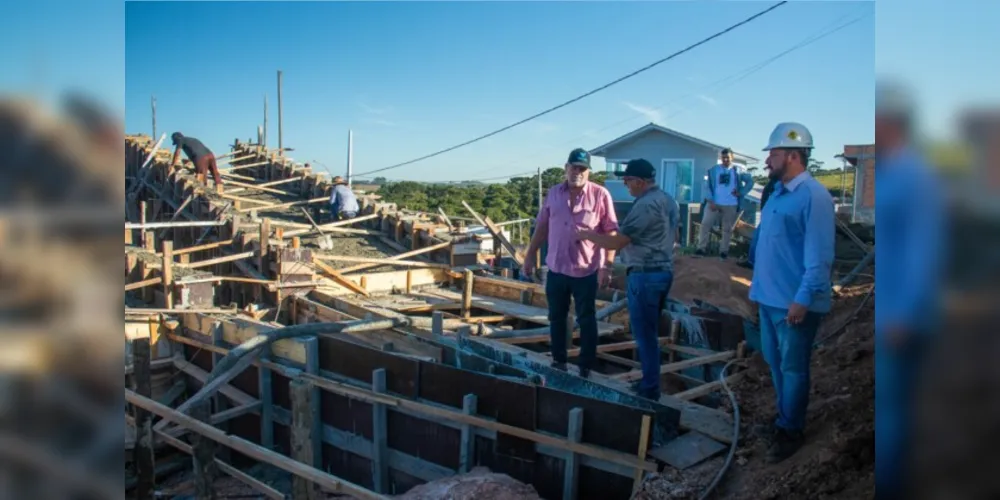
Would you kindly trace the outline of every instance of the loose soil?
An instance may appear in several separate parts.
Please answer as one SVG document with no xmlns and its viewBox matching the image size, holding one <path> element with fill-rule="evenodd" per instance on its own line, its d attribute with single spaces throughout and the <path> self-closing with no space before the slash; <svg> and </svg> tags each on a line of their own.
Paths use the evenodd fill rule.
<svg viewBox="0 0 1000 500">
<path fill-rule="evenodd" d="M 806 443 L 798 453 L 781 464 L 769 465 L 764 461 L 766 445 L 749 431 L 753 426 L 772 420 L 774 415 L 774 394 L 768 367 L 758 354 L 752 359 L 746 376 L 732 387 L 741 408 L 741 440 L 733 461 L 713 498 L 738 500 L 779 499 L 845 499 L 872 498 L 874 494 L 874 299 L 865 303 L 854 320 L 841 331 L 840 327 L 852 317 L 865 300 L 867 289 L 862 288 L 849 293 L 837 302 L 818 333 L 820 339 L 835 334 L 813 354 L 812 385 Z M 681 473 L 671 470 L 648 477 L 637 499 L 653 500 L 697 498 L 723 465 L 724 455 Z"/>
</svg>

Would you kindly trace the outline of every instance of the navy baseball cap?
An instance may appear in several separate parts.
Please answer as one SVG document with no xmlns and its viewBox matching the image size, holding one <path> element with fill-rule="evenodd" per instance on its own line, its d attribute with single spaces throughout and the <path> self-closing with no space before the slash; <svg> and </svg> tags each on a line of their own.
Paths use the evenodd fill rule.
<svg viewBox="0 0 1000 500">
<path fill-rule="evenodd" d="M 581 148 L 577 148 L 571 152 L 567 161 L 568 164 L 587 168 L 591 168 L 591 155 L 585 150 Z"/>
<path fill-rule="evenodd" d="M 655 177 L 656 171 L 651 163 L 644 159 L 633 159 L 628 162 L 625 171 L 620 175 L 624 177 L 633 177 L 643 179 L 652 179 Z"/>
</svg>

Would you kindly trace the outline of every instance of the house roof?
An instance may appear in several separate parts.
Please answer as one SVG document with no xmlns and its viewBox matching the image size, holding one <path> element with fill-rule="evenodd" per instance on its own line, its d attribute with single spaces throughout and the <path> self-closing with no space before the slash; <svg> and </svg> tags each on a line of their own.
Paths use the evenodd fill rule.
<svg viewBox="0 0 1000 500">
<path fill-rule="evenodd" d="M 726 148 L 725 147 L 670 129 L 654 123 L 648 124 L 609 142 L 590 151 L 591 155 L 595 156 L 604 157 L 607 150 L 651 131 L 657 131 L 669 135 L 712 149 L 719 151 Z M 735 159 L 753 163 L 760 162 L 760 159 L 733 151 Z"/>
</svg>

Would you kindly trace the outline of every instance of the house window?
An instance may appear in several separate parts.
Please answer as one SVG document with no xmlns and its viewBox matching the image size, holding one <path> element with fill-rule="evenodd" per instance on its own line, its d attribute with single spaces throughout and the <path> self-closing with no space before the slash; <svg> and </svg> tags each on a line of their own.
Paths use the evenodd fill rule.
<svg viewBox="0 0 1000 500">
<path fill-rule="evenodd" d="M 690 203 L 694 201 L 694 159 L 663 159 L 662 164 L 662 171 L 660 178 L 661 187 L 675 198 L 678 203 Z"/>
<path fill-rule="evenodd" d="M 626 167 L 628 160 L 607 159 L 605 163 L 606 163 L 606 172 L 609 178 L 620 178 Z"/>
</svg>

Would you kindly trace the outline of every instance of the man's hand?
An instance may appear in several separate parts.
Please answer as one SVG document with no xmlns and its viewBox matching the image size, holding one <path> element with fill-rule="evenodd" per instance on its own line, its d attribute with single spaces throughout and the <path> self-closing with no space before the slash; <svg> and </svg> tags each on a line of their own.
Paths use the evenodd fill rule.
<svg viewBox="0 0 1000 500">
<path fill-rule="evenodd" d="M 740 192 L 738 188 L 734 188 L 732 191 L 732 195 L 737 198 L 741 197 L 740 196 Z"/>
<path fill-rule="evenodd" d="M 797 303 L 792 303 L 788 310 L 788 314 L 785 321 L 790 325 L 796 326 L 802 323 L 807 312 L 807 307 Z"/>
<path fill-rule="evenodd" d="M 606 288 L 610 286 L 613 275 L 613 271 L 610 267 L 610 265 L 606 265 L 598 270 L 598 284 L 600 288 Z"/>
<path fill-rule="evenodd" d="M 714 201 L 709 201 L 708 204 L 710 210 L 714 212 L 718 212 L 720 210 L 719 209 L 715 203 Z"/>
<path fill-rule="evenodd" d="M 537 267 L 536 258 L 536 252 L 528 252 L 524 259 L 523 266 L 523 271 L 525 275 L 529 278 L 533 278 L 534 273 Z"/>
<path fill-rule="evenodd" d="M 596 234 L 594 231 L 581 229 L 577 228 L 575 232 L 575 236 L 577 241 L 581 241 L 588 240 L 592 238 L 592 236 Z"/>
</svg>

